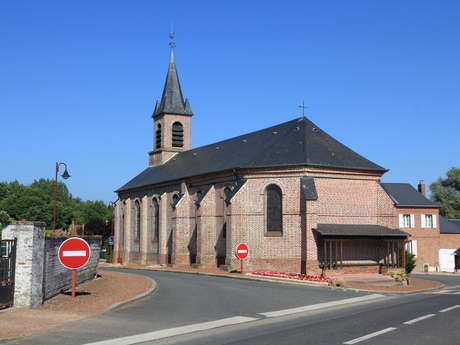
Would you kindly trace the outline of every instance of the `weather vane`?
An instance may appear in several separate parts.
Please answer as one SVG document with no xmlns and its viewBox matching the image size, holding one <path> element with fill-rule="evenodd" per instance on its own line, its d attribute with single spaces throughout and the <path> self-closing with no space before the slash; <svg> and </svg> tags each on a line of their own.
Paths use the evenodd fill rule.
<svg viewBox="0 0 460 345">
<path fill-rule="evenodd" d="M 302 109 L 302 115 L 304 118 L 305 114 L 305 109 L 309 107 L 305 106 L 304 101 L 301 101 L 303 102 L 299 105 L 297 106 Z"/>
<path fill-rule="evenodd" d="M 171 50 L 175 48 L 176 46 L 175 41 L 174 43 L 175 34 L 173 26 L 173 24 L 171 24 L 171 31 L 169 33 L 169 37 L 170 41 L 169 44 L 168 44 Z"/>
</svg>

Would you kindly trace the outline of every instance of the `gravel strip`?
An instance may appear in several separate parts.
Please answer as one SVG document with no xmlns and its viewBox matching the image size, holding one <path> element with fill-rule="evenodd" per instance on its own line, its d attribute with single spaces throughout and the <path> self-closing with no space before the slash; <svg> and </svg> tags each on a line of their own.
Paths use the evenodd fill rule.
<svg viewBox="0 0 460 345">
<path fill-rule="evenodd" d="M 8 309 L 0 313 L 0 339 L 18 337 L 27 335 L 61 325 L 64 323 L 81 319 L 111 309 L 113 305 L 121 302 L 130 301 L 140 295 L 143 297 L 146 292 L 153 292 L 156 287 L 155 281 L 139 275 L 125 273 L 105 271 L 100 272 L 100 277 L 82 284 L 77 287 L 77 298 L 72 298 L 67 294 L 60 294 L 47 301 L 42 305 L 36 308 L 31 309 L 27 308 L 14 308 Z"/>
</svg>

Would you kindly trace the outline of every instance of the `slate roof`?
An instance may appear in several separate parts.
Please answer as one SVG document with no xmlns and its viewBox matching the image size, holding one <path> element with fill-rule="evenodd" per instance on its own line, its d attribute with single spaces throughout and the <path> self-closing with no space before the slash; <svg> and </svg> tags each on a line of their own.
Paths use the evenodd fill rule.
<svg viewBox="0 0 460 345">
<path fill-rule="evenodd" d="M 443 234 L 460 234 L 460 220 L 451 220 L 446 218 L 442 216 L 440 216 L 440 233 Z"/>
<path fill-rule="evenodd" d="M 409 234 L 403 231 L 396 229 L 392 229 L 382 226 L 378 225 L 358 224 L 360 225 L 340 224 L 318 224 L 316 231 L 323 236 L 336 237 L 344 236 L 349 237 L 399 237 L 401 238 L 410 236 Z"/>
<path fill-rule="evenodd" d="M 193 115 L 189 102 L 187 99 L 184 100 L 175 63 L 174 58 L 173 52 L 171 52 L 171 56 L 165 83 L 161 100 L 160 102 L 157 101 L 153 115 L 154 117 L 163 113 L 185 115 Z"/>
<path fill-rule="evenodd" d="M 119 189 L 117 192 L 144 187 L 150 185 L 175 181 L 194 176 L 243 168 L 294 166 L 298 165 L 370 171 L 384 174 L 387 170 L 356 153 L 330 136 L 305 117 L 301 117 L 278 125 L 243 135 L 215 143 L 179 153 L 162 165 L 148 168 Z"/>
<path fill-rule="evenodd" d="M 416 207 L 439 208 L 440 205 L 428 199 L 420 193 L 411 185 L 407 183 L 381 183 L 382 187 L 386 192 L 392 199 L 398 207 Z"/>
<path fill-rule="evenodd" d="M 449 219 L 450 222 L 452 222 L 457 225 L 460 226 L 460 219 Z"/>
<path fill-rule="evenodd" d="M 301 189 L 303 193 L 305 201 L 306 200 L 317 200 L 318 196 L 315 184 L 313 177 L 302 177 L 300 180 L 301 185 Z"/>
</svg>

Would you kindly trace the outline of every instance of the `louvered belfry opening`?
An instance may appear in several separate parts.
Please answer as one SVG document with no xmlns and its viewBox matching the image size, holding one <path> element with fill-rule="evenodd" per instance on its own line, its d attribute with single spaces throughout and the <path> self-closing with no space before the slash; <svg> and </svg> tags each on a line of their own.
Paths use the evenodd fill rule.
<svg viewBox="0 0 460 345">
<path fill-rule="evenodd" d="M 161 146 L 161 124 L 158 124 L 155 135 L 155 142 L 156 148 L 160 148 Z"/>
<path fill-rule="evenodd" d="M 172 146 L 175 147 L 183 147 L 183 127 L 181 123 L 179 122 L 175 122 L 172 127 Z"/>
</svg>

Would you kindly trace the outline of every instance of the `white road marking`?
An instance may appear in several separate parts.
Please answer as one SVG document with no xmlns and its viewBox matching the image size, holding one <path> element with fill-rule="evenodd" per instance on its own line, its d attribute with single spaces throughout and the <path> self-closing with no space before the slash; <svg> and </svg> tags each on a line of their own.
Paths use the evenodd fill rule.
<svg viewBox="0 0 460 345">
<path fill-rule="evenodd" d="M 86 256 L 87 254 L 88 253 L 84 250 L 79 250 L 81 251 L 75 250 L 65 251 L 64 249 L 63 253 L 63 257 L 77 257 Z"/>
<path fill-rule="evenodd" d="M 449 311 L 460 307 L 460 305 L 455 305 L 441 310 L 438 312 L 444 313 L 442 312 L 447 312 Z"/>
<path fill-rule="evenodd" d="M 238 324 L 256 320 L 258 320 L 257 318 L 238 316 L 234 317 L 212 321 L 173 328 L 166 329 L 145 333 L 119 338 L 85 344 L 86 345 L 129 345 L 146 342 L 179 335 L 221 327 L 225 326 Z"/>
<path fill-rule="evenodd" d="M 405 322 L 402 324 L 410 325 L 417 322 L 424 320 L 431 317 L 435 316 L 435 314 L 429 314 L 422 316 Z"/>
<path fill-rule="evenodd" d="M 374 337 L 390 332 L 395 330 L 398 328 L 391 327 L 389 328 L 383 329 L 383 330 L 372 333 L 355 339 L 342 343 L 348 345 L 349 345 L 357 343 Z"/>
<path fill-rule="evenodd" d="M 276 317 L 281 316 L 308 311 L 312 311 L 329 307 L 347 304 L 366 301 L 384 297 L 383 295 L 379 294 L 371 294 L 371 295 L 339 300 L 311 305 L 300 307 L 282 310 L 262 313 L 257 314 L 263 315 L 267 317 Z"/>
</svg>

